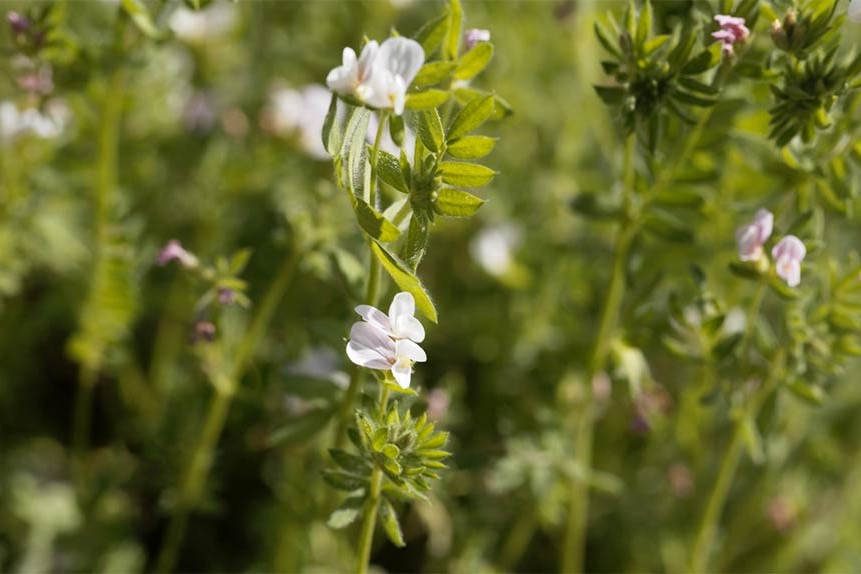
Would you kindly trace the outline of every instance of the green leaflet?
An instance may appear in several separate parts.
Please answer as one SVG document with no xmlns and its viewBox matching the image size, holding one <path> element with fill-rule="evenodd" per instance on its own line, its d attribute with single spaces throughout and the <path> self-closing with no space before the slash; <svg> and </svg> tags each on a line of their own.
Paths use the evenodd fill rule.
<svg viewBox="0 0 861 574">
<path fill-rule="evenodd" d="M 475 214 L 485 201 L 478 197 L 467 192 L 450 188 L 442 188 L 439 192 L 435 204 L 435 208 L 440 214 L 455 217 L 469 217 Z"/>
<path fill-rule="evenodd" d="M 420 311 L 430 320 L 435 323 L 439 320 L 433 303 L 421 282 L 405 263 L 392 254 L 377 241 L 372 241 L 371 250 L 394 281 L 400 288 L 412 294 Z"/>
</svg>

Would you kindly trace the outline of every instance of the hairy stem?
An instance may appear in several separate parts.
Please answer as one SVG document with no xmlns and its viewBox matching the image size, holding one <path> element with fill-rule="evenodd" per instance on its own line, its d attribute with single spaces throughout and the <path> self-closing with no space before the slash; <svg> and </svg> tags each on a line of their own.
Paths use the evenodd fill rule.
<svg viewBox="0 0 861 574">
<path fill-rule="evenodd" d="M 372 548 L 377 515 L 380 503 L 381 491 L 383 479 L 383 473 L 379 466 L 375 465 L 370 478 L 369 494 L 359 536 L 359 547 L 356 570 L 358 574 L 367 574 Z M 389 392 L 387 387 L 382 386 L 380 394 L 379 407 L 381 413 L 385 412 Z"/>
<path fill-rule="evenodd" d="M 725 506 L 728 494 L 741 460 L 748 421 L 755 422 L 763 405 L 775 390 L 784 364 L 784 353 L 781 349 L 776 355 L 770 366 L 768 377 L 749 400 L 744 412 L 736 420 L 731 441 L 722 458 L 717 478 L 709 497 L 697 531 L 691 554 L 690 571 L 695 574 L 709 571 L 709 561 L 719 525 L 720 517 Z"/>
<path fill-rule="evenodd" d="M 580 410 L 576 433 L 575 460 L 583 475 L 571 479 L 568 518 L 562 557 L 562 573 L 582 572 L 584 567 L 584 556 L 589 507 L 589 495 L 588 476 L 591 471 L 592 461 L 595 408 L 592 393 L 592 379 L 605 368 L 609 346 L 614 333 L 625 290 L 625 271 L 630 248 L 637 231 L 637 226 L 631 222 L 619 226 L 617 231 L 612 273 L 608 290 L 585 380 L 583 404 Z M 626 142 L 623 174 L 625 203 L 627 203 L 633 190 L 634 173 L 633 168 L 633 136 Z"/>
</svg>

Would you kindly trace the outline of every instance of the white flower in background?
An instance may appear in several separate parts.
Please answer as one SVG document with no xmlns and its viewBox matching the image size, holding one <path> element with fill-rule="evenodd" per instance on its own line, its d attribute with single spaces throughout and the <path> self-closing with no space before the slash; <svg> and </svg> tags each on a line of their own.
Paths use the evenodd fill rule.
<svg viewBox="0 0 861 574">
<path fill-rule="evenodd" d="M 513 260 L 512 252 L 520 243 L 520 231 L 512 225 L 506 224 L 485 228 L 480 231 L 470 244 L 470 252 L 473 258 L 490 274 L 497 277 L 505 274 L 511 267 Z"/>
<path fill-rule="evenodd" d="M 215 3 L 204 9 L 195 11 L 184 7 L 177 9 L 170 17 L 169 26 L 176 36 L 182 40 L 191 43 L 200 43 L 212 38 L 221 36 L 231 31 L 237 22 L 235 6 L 228 3 Z"/>
<path fill-rule="evenodd" d="M 777 275 L 786 281 L 787 285 L 794 287 L 800 283 L 801 263 L 806 255 L 806 249 L 802 241 L 794 235 L 788 235 L 780 240 L 775 246 L 772 251 L 772 255 L 775 260 L 776 270 Z"/>
<path fill-rule="evenodd" d="M 491 38 L 490 30 L 478 29 L 470 29 L 465 32 L 463 38 L 464 46 L 466 51 L 470 50 L 475 47 L 478 43 L 485 42 L 489 42 Z"/>
<path fill-rule="evenodd" d="M 322 85 L 312 84 L 298 90 L 285 88 L 276 89 L 271 93 L 267 110 L 272 130 L 279 135 L 294 133 L 298 135 L 300 145 L 312 157 L 323 160 L 330 157 L 323 144 L 320 136 L 328 109 L 331 97 L 330 92 Z"/>
<path fill-rule="evenodd" d="M 46 104 L 44 113 L 33 107 L 21 111 L 15 103 L 8 101 L 0 102 L 0 141 L 5 143 L 23 135 L 31 135 L 44 139 L 52 139 L 61 135 L 69 120 L 69 109 L 61 100 L 51 100 Z"/>
<path fill-rule="evenodd" d="M 368 323 L 376 327 L 395 340 L 408 339 L 418 343 L 422 342 L 426 336 L 423 326 L 415 316 L 415 302 L 413 296 L 406 291 L 396 294 L 389 308 L 389 314 L 387 315 L 375 307 L 368 305 L 360 305 L 355 308 L 356 312 Z"/>
<path fill-rule="evenodd" d="M 850 21 L 857 24 L 861 24 L 861 0 L 851 0 L 848 9 L 847 16 Z"/>
<path fill-rule="evenodd" d="M 740 228 L 736 232 L 736 240 L 740 259 L 744 261 L 759 260 L 763 255 L 762 245 L 767 241 L 771 234 L 773 229 L 773 214 L 769 211 L 765 209 L 759 209 L 756 214 L 754 220 L 750 223 Z"/>
<path fill-rule="evenodd" d="M 415 310 L 415 303 L 411 294 L 403 292 L 396 295 L 391 304 L 388 316 L 377 308 L 367 305 L 356 306 L 357 312 L 364 320 L 353 324 L 346 350 L 348 356 L 353 363 L 370 369 L 390 371 L 401 388 L 409 388 L 413 363 L 426 361 L 425 351 L 416 343 L 423 341 L 425 334 L 423 326 L 414 316 Z"/>
<path fill-rule="evenodd" d="M 327 77 L 327 85 L 333 91 L 341 95 L 351 96 L 372 107 L 382 109 L 393 109 L 398 116 L 403 113 L 407 89 L 424 62 L 425 54 L 420 44 L 413 40 L 400 37 L 386 39 L 381 45 L 372 40 L 366 44 L 358 58 L 354 50 L 348 47 L 343 50 L 342 65 L 330 71 Z"/>
</svg>

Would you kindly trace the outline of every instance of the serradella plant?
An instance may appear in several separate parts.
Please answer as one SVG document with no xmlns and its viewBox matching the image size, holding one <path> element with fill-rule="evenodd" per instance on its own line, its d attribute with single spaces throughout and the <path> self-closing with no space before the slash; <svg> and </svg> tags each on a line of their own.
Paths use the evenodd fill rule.
<svg viewBox="0 0 861 574">
<path fill-rule="evenodd" d="M 367 41 L 358 56 L 352 48 L 343 49 L 342 63 L 328 74 L 327 83 L 333 94 L 323 131 L 323 143 L 333 159 L 338 186 L 345 192 L 365 238 L 370 257 L 365 298 L 355 309 L 362 319 L 352 326 L 345 353 L 355 365 L 335 433 L 333 460 L 341 469 L 326 474 L 329 484 L 351 493 L 329 519 L 330 526 L 341 529 L 361 517 L 357 571 L 367 570 L 378 515 L 391 541 L 401 547 L 404 543 L 390 496 L 396 493 L 401 498 L 423 498 L 449 453 L 439 449 L 446 443 L 445 434 L 433 433 L 433 425 L 387 402 L 390 392 L 414 396 L 413 366 L 428 359 L 419 344 L 425 338 L 424 327 L 415 315 L 416 309 L 435 324 L 438 311 L 416 273 L 427 250 L 434 221 L 438 216 L 467 217 L 476 213 L 484 201 L 466 190 L 488 185 L 497 172 L 474 161 L 492 152 L 496 139 L 472 133 L 489 119 L 507 115 L 508 105 L 495 94 L 465 85 L 484 70 L 494 54 L 487 31 L 463 35 L 461 2 L 452 0 L 446 12 L 426 25 L 413 39 L 396 35 L 381 42 Z M 356 397 L 361 393 L 365 368 L 376 374 L 378 382 L 378 406 L 355 410 Z M 377 308 L 383 268 L 399 289 L 386 314 Z M 376 113 L 377 130 L 370 146 L 365 141 L 372 113 Z M 349 436 L 360 454 L 353 455 L 341 450 L 345 436 Z M 395 147 L 384 150 L 382 143 L 387 133 Z M 355 422 L 359 431 L 347 428 Z"/>
</svg>

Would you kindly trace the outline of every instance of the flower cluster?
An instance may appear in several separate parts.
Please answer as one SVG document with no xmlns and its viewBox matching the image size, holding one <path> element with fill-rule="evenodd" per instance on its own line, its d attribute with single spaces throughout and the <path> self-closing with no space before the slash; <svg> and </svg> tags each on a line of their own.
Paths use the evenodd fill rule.
<svg viewBox="0 0 861 574">
<path fill-rule="evenodd" d="M 750 36 L 750 30 L 746 27 L 744 18 L 725 15 L 716 15 L 714 18 L 721 29 L 711 34 L 712 38 L 721 41 L 723 53 L 728 56 L 732 56 L 735 52 L 733 46 L 738 42 L 743 42 Z"/>
<path fill-rule="evenodd" d="M 415 316 L 415 302 L 411 293 L 401 292 L 394 297 L 387 315 L 378 309 L 368 305 L 358 305 L 355 310 L 364 320 L 354 324 L 351 329 L 350 339 L 346 348 L 347 355 L 353 363 L 366 368 L 391 372 L 398 384 L 403 388 L 409 388 L 413 362 L 426 362 L 426 354 L 418 344 L 424 340 L 425 334 L 424 328 Z"/>
<path fill-rule="evenodd" d="M 328 74 L 326 82 L 329 88 L 340 95 L 354 98 L 363 104 L 379 109 L 393 109 L 397 115 L 402 115 L 405 106 L 407 89 L 425 62 L 425 54 L 421 45 L 416 41 L 400 37 L 386 39 L 381 45 L 374 41 L 369 41 L 364 47 L 358 59 L 354 50 L 348 47 L 343 50 L 342 65 L 334 69 Z"/>
<path fill-rule="evenodd" d="M 765 209 L 760 209 L 756 214 L 752 222 L 741 227 L 736 232 L 736 239 L 740 260 L 745 261 L 763 261 L 765 256 L 763 246 L 770 237 L 773 230 L 773 214 Z M 772 256 L 775 261 L 775 270 L 778 276 L 786 281 L 787 285 L 794 287 L 800 283 L 800 265 L 806 255 L 806 248 L 800 239 L 793 235 L 786 235 L 772 248 Z"/>
</svg>

